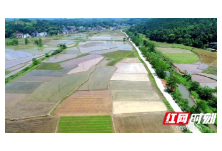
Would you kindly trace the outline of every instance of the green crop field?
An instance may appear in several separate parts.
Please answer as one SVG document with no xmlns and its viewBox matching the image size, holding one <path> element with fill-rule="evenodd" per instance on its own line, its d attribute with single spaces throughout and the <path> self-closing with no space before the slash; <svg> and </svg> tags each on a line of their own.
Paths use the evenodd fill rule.
<svg viewBox="0 0 222 151">
<path fill-rule="evenodd" d="M 104 54 L 102 55 L 105 57 L 109 59 L 110 59 L 112 60 L 108 62 L 107 65 L 108 66 L 112 66 L 116 64 L 118 62 L 132 54 L 132 51 L 126 51 L 120 50 L 118 51 L 112 52 Z"/>
<path fill-rule="evenodd" d="M 187 64 L 194 63 L 198 61 L 199 61 L 199 59 L 198 55 L 197 55 L 194 53 L 171 53 L 171 54 L 169 53 L 167 54 L 165 54 L 163 55 L 169 58 L 175 63 Z"/>
<path fill-rule="evenodd" d="M 59 133 L 112 133 L 113 131 L 112 125 L 111 118 L 110 116 L 80 116 L 76 117 L 60 117 L 59 121 L 58 130 Z"/>
<path fill-rule="evenodd" d="M 129 58 L 136 58 L 135 51 L 132 52 L 132 53 L 127 56 Z"/>
<path fill-rule="evenodd" d="M 212 74 L 217 76 L 217 67 L 209 66 L 208 68 L 203 71 L 203 73 Z"/>
<path fill-rule="evenodd" d="M 36 69 L 39 70 L 61 70 L 64 68 L 62 67 L 61 66 L 59 63 L 43 63 L 43 64 L 37 67 Z"/>
</svg>

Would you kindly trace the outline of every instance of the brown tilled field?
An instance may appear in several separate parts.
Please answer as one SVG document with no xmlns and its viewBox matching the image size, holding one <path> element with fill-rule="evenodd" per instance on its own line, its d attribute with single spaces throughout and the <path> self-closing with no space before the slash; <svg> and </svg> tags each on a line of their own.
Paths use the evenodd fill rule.
<svg viewBox="0 0 222 151">
<path fill-rule="evenodd" d="M 217 66 L 217 52 L 212 52 L 201 49 L 193 49 L 193 51 L 199 54 L 201 58 L 200 62 L 213 65 L 216 66 Z"/>
<path fill-rule="evenodd" d="M 115 115 L 114 118 L 114 122 L 115 128 L 117 133 L 181 133 L 181 131 L 177 130 L 175 126 L 171 125 L 163 125 L 163 121 L 165 113 L 166 112 L 149 112 L 147 113 L 141 113 L 125 114 Z"/>
<path fill-rule="evenodd" d="M 53 133 L 55 132 L 58 118 L 56 117 L 41 117 L 39 118 L 35 118 L 22 120 L 16 121 L 5 120 L 5 133 Z"/>
<path fill-rule="evenodd" d="M 77 91 L 63 102 L 54 113 L 54 115 L 61 116 L 75 116 L 94 115 L 107 115 L 111 114 L 111 92 L 107 90 L 103 91 Z"/>
</svg>

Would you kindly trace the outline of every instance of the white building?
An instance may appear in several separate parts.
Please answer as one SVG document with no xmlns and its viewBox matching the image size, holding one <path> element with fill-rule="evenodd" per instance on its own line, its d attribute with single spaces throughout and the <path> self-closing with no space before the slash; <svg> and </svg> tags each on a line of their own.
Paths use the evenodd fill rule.
<svg viewBox="0 0 222 151">
<path fill-rule="evenodd" d="M 44 37 L 48 34 L 45 32 L 40 32 L 42 33 L 39 33 L 38 32 L 37 37 Z"/>
<path fill-rule="evenodd" d="M 23 37 L 24 38 L 30 38 L 32 37 L 28 34 L 24 34 Z"/>
</svg>

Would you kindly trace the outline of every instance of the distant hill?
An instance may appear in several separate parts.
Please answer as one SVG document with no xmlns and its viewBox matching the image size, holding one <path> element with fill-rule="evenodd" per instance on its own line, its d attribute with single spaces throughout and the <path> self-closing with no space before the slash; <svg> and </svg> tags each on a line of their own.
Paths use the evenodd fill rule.
<svg viewBox="0 0 222 151">
<path fill-rule="evenodd" d="M 215 18 L 157 18 L 159 19 L 152 18 L 154 19 L 148 19 L 147 21 L 131 27 L 128 31 L 132 33 L 141 33 L 146 35 L 151 40 L 156 40 L 154 41 L 173 43 L 178 43 L 201 48 L 207 47 L 207 45 L 211 42 L 217 42 L 217 19 Z"/>
</svg>

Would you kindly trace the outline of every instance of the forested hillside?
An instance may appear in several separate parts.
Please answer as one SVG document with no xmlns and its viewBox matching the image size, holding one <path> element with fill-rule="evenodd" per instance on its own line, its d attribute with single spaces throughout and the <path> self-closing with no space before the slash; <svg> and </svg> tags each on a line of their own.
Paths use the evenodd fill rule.
<svg viewBox="0 0 222 151">
<path fill-rule="evenodd" d="M 131 27 L 128 31 L 129 34 L 141 33 L 146 35 L 151 40 L 160 41 L 158 42 L 178 43 L 199 48 L 203 48 L 207 47 L 210 42 L 217 42 L 217 19 L 215 18 L 156 18 L 158 19 L 152 18 L 154 19 L 149 19 L 145 22 Z"/>
</svg>

